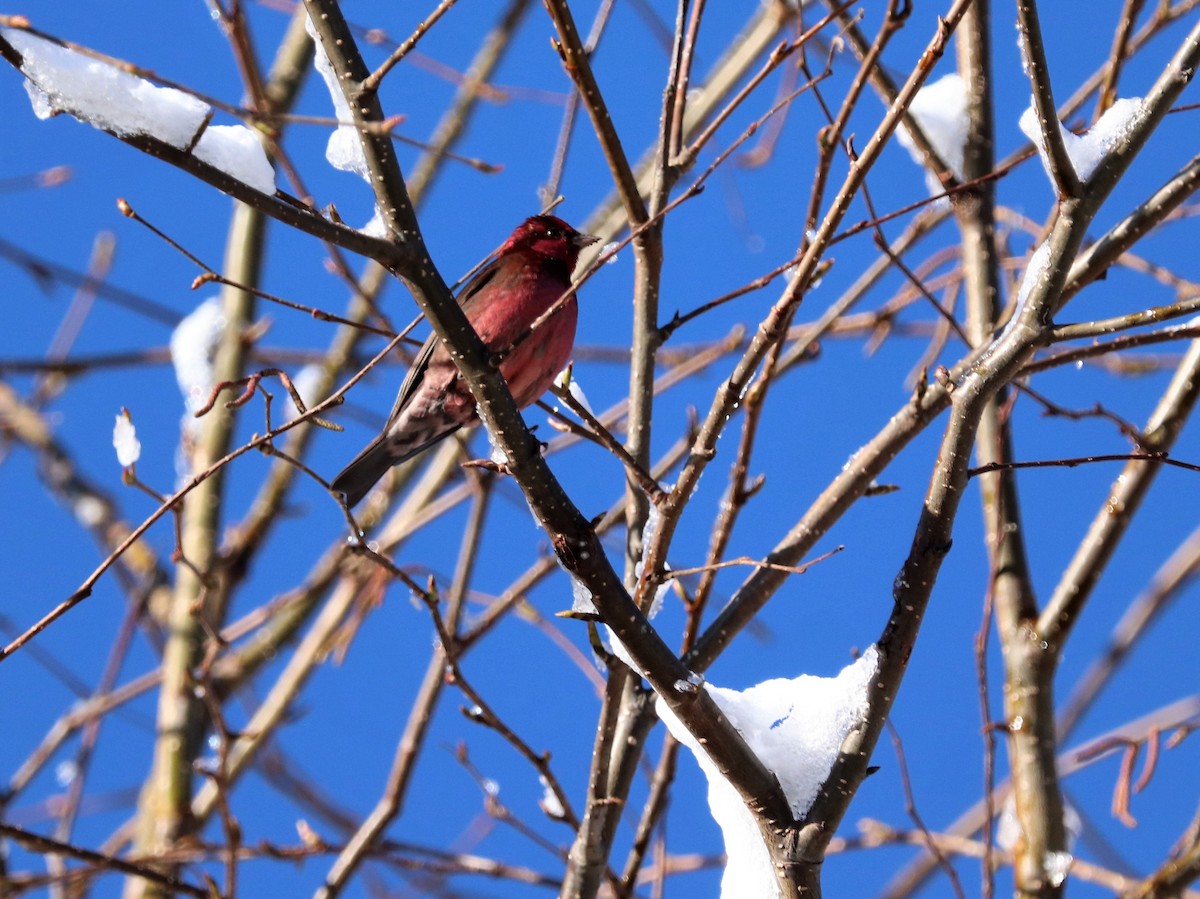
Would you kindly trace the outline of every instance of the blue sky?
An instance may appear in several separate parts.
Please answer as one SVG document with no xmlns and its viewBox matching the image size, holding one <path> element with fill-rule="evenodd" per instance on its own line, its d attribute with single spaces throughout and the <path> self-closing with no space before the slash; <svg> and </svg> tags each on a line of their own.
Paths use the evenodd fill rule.
<svg viewBox="0 0 1200 899">
<path fill-rule="evenodd" d="M 54 189 L 9 189 L 0 194 L 0 239 L 69 269 L 83 269 L 98 233 L 113 233 L 117 252 L 108 281 L 154 304 L 156 317 L 101 299 L 88 315 L 70 356 L 165 349 L 173 326 L 212 290 L 190 291 L 194 265 L 116 210 L 119 196 L 195 255 L 217 267 L 223 255 L 230 200 L 187 176 L 67 117 L 38 122 L 13 70 L 0 80 L 0 181 L 62 164 L 72 177 Z M 817 548 L 845 550 L 787 585 L 708 675 L 732 688 L 799 673 L 832 675 L 878 635 L 890 607 L 891 582 L 907 552 L 942 430 L 940 421 L 909 445 L 881 479 L 901 490 L 859 502 Z M 863 335 L 825 339 L 819 361 L 796 368 L 773 388 L 753 461 L 768 483 L 737 528 L 728 555 L 763 556 L 845 463 L 907 399 L 904 378 L 925 352 L 925 338 L 898 333 L 867 353 Z M 494 82 L 507 90 L 507 102 L 482 105 L 458 151 L 503 167 L 497 175 L 449 164 L 421 209 L 421 227 L 444 277 L 455 281 L 540 205 L 569 83 L 549 45 L 551 23 L 535 4 Z M 361 628 L 343 661 L 322 666 L 277 744 L 301 773 L 355 818 L 367 813 L 382 787 L 400 729 L 427 662 L 433 633 L 425 612 L 397 585 Z M 893 719 L 902 738 L 919 810 L 931 830 L 944 827 L 979 797 L 981 741 L 974 650 L 987 574 L 977 493 L 969 495 Z M 819 117 L 808 96 L 793 105 L 768 166 L 726 166 L 669 220 L 661 304 L 663 320 L 731 290 L 790 258 L 801 236 Z M 463 667 L 530 745 L 552 751 L 556 772 L 580 808 L 598 706 L 585 628 L 553 617 L 572 600 L 566 576 L 552 575 L 527 596 L 539 619 L 513 615 Z M 570 832 L 539 815 L 537 775 L 494 735 L 465 721 L 448 692 L 392 838 L 505 859 L 556 875 L 561 861 L 511 828 L 486 820 L 480 787 L 453 755 L 464 742 L 474 767 L 500 785 L 500 798 L 555 845 L 568 845 Z M 117 409 L 130 408 L 144 448 L 138 475 L 164 493 L 172 488 L 182 403 L 169 362 L 161 354 L 148 365 L 110 367 L 73 378 L 44 407 L 45 419 L 85 475 L 112 495 L 135 524 L 155 509 L 149 497 L 123 487 L 109 438 Z M 203 3 L 128 2 L 100 15 L 92 3 L 27 1 L 20 9 L 39 29 L 110 54 L 233 104 L 242 94 L 228 46 Z M 7 640 L 71 593 L 104 557 L 44 486 L 28 449 L 9 446 L 0 465 L 0 612 Z M 5 738 L 0 739 L 0 773 L 9 778 L 74 698 L 65 674 L 94 689 L 127 606 L 120 585 L 108 575 L 91 597 L 0 667 Z M 1107 812 L 1118 759 L 1100 761 L 1066 782 L 1091 834 L 1079 856 L 1149 872 L 1195 812 L 1195 740 L 1163 753 L 1158 773 L 1133 805 L 1141 826 L 1131 832 Z M 1165 469 L 1104 577 L 1067 651 L 1056 687 L 1064 698 L 1133 598 L 1195 525 L 1195 473 Z M 1194 588 L 1157 624 L 1069 743 L 1070 747 L 1196 691 Z M 1116 465 L 1026 471 L 1019 479 L 1036 592 L 1045 600 L 1107 493 Z M 637 4 L 620 1 L 594 64 L 618 130 L 635 160 L 654 138 L 667 55 Z M 499 5 L 462 2 L 420 42 L 421 57 L 398 68 L 382 98 L 406 136 L 426 139 L 455 89 L 424 59 L 462 70 Z M 151 747 L 154 698 L 145 695 L 105 721 L 75 839 L 96 847 L 130 814 Z M 231 610 L 234 618 L 293 588 L 346 527 L 337 507 L 316 484 L 304 482 Z M 595 409 L 607 408 L 627 393 L 626 367 L 589 350 L 629 347 L 632 257 L 627 251 L 583 288 L 576 373 Z M 0 362 L 43 357 L 73 293 L 0 259 L 5 288 Z M 498 485 L 473 589 L 480 604 L 499 593 L 548 549 L 513 483 Z M 1143 424 L 1169 379 L 1169 369 L 1120 378 L 1091 365 L 1040 374 L 1034 386 L 1066 408 L 1096 404 Z M 347 297 L 316 240 L 272 227 L 262 288 L 304 304 L 340 312 Z M 1119 3 L 1092 4 L 1087 18 L 1104 24 L 1081 40 L 1078 16 L 1047 5 L 1043 24 L 1058 99 L 1066 98 L 1106 59 Z M 1129 444 L 1109 421 L 1049 418 L 1023 400 L 1014 412 L 1018 459 L 1128 452 Z M 1171 115 L 1096 220 L 1097 236 L 1196 153 L 1195 112 Z M 403 373 L 390 367 L 356 387 L 341 418 L 345 432 L 319 434 L 309 464 L 330 478 L 380 426 Z M 324 163 L 324 128 L 294 125 L 286 144 L 314 195 L 353 224 L 369 219 L 373 203 L 362 182 Z M 335 841 L 339 832 L 253 774 L 233 795 L 247 840 L 294 843 L 297 817 Z M 620 465 L 600 448 L 583 445 L 552 456 L 552 468 L 587 516 L 605 510 L 625 489 Z M 1008 7 L 995 11 L 997 156 L 1023 146 L 1016 122 L 1029 99 Z M 721 851 L 695 764 L 684 758 L 666 825 L 670 852 L 712 854 Z M 669 555 L 676 569 L 700 564 L 736 444 L 736 428 L 723 439 Z M 1170 302 L 1174 291 L 1142 274 L 1116 269 L 1067 308 L 1074 322 Z M 589 126 L 581 120 L 565 170 L 561 216 L 581 224 L 612 185 Z M 849 836 L 862 817 L 908 827 L 894 752 L 886 739 L 842 829 Z M 421 577 L 450 578 L 468 506 L 462 505 L 405 544 L 395 560 Z M 690 406 L 703 410 L 734 362 L 729 358 L 659 400 L 653 449 L 656 458 L 686 429 Z M 913 851 L 895 848 L 832 858 L 826 866 L 828 896 L 872 894 Z M 679 329 L 667 350 L 712 342 L 740 324 L 753 328 L 778 295 L 774 284 Z M 312 891 L 329 863 L 320 856 L 297 865 L 250 861 L 242 872 L 245 895 L 301 895 Z M 805 301 L 797 321 L 813 321 L 875 257 L 869 233 L 834 247 L 831 273 Z M 922 174 L 897 145 L 867 182 L 877 209 L 894 210 L 926 196 Z M 265 304 L 265 348 L 321 352 L 335 326 Z M 1001 203 L 1040 224 L 1048 218 L 1054 195 L 1035 159 L 999 181 Z M 1197 281 L 1194 223 L 1187 217 L 1152 234 L 1138 250 L 1148 260 Z M 884 57 L 893 76 L 908 72 L 932 32 L 935 9 L 921 3 Z M 345 3 L 352 20 L 406 36 L 431 4 Z M 1195 16 L 1150 44 L 1124 74 L 1121 95 L 1142 94 Z M 43 808 L 59 791 L 52 763 L 4 814 L 24 827 L 48 831 Z M 696 69 L 705 73 L 746 14 L 732 4 L 710 4 Z M 251 453 L 229 470 L 227 526 L 243 516 L 270 461 Z M 777 76 L 729 124 L 699 162 L 703 168 L 773 101 Z M 268 58 L 287 21 L 283 12 L 250 4 L 255 46 Z M 380 865 L 348 893 L 368 896 L 372 877 L 408 896 L 428 888 Z M 670 880 L 667 895 L 715 895 L 719 875 L 711 870 Z M 460 877 L 461 896 L 532 896 L 528 888 Z M 123 683 L 155 667 L 153 649 L 137 637 L 117 681 Z M 310 77 L 298 108 L 304 115 L 330 115 L 324 85 Z M 850 126 L 861 148 L 883 111 L 870 95 Z M 382 298 L 393 322 L 408 322 L 416 307 L 397 283 Z M 957 239 L 945 225 L 907 259 L 913 266 Z M 1006 225 L 1001 234 L 1018 263 L 1033 245 L 1031 236 Z M 893 272 L 863 302 L 877 310 L 904 285 Z M 675 646 L 684 612 L 674 601 L 656 623 Z M 1200 462 L 1194 429 L 1186 429 L 1174 456 Z M 998 649 L 991 645 L 992 717 L 1000 716 Z M 242 440 L 264 426 L 254 403 L 239 425 Z M 28 398 L 36 379 L 4 371 L 3 379 Z M 165 557 L 173 539 L 165 521 L 149 537 Z M 744 571 L 720 577 L 715 602 L 731 595 Z M 829 96 L 839 97 L 850 67 L 839 57 Z M 976 864 L 959 865 L 968 893 L 979 891 Z M 233 705 L 245 716 L 262 695 L 258 686 Z M 932 322 L 929 309 L 913 307 L 901 324 Z M 34 858 L 11 848 L 11 869 L 38 865 Z M 582 666 L 545 633 L 549 628 L 577 650 Z M 641 4 L 669 24 L 670 3 Z M 623 824 L 614 863 L 620 865 L 631 831 Z M 526 420 L 548 434 L 544 412 L 528 410 Z M 578 4 L 575 14 L 584 29 L 596 4 Z M 401 165 L 409 171 L 419 151 L 401 146 Z M 119 881 L 106 878 L 96 895 L 116 895 Z M 952 52 L 934 69 L 934 78 L 953 69 Z M 1095 841 L 1120 846 L 1118 864 Z M 623 540 L 606 541 L 617 565 Z M 859 201 L 846 224 L 867 217 Z M 661 727 L 647 745 L 657 759 Z M 943 879 L 927 895 L 950 895 Z M 894 240 L 906 218 L 884 229 Z M 1105 895 L 1080 884 L 1074 895 Z"/>
</svg>

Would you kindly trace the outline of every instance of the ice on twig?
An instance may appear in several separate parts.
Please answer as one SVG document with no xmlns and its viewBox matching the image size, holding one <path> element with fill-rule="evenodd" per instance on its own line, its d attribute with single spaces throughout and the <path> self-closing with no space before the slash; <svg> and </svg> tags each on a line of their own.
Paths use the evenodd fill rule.
<svg viewBox="0 0 1200 899">
<path fill-rule="evenodd" d="M 1027 265 L 1019 287 L 1016 301 L 1012 314 L 1002 330 L 1001 337 L 1006 335 L 1017 326 L 1022 317 L 1029 298 L 1034 289 L 1047 278 L 1050 270 L 1051 254 L 1049 244 L 1043 241 L 1032 254 Z"/>
<path fill-rule="evenodd" d="M 1065 129 L 1059 121 L 1058 125 L 1066 150 L 1076 174 L 1081 181 L 1087 181 L 1106 156 L 1124 141 L 1141 114 L 1143 106 L 1141 98 L 1118 99 L 1087 132 L 1078 136 Z M 1045 143 L 1035 107 L 1031 105 L 1022 115 L 1019 122 L 1021 130 L 1037 147 L 1044 168 L 1049 176 L 1050 172 Z"/>
<path fill-rule="evenodd" d="M 1018 291 L 1017 301 L 1010 322 L 1016 322 L 1022 313 L 1033 289 L 1046 278 L 1050 267 L 1050 247 L 1048 243 L 1042 242 L 1031 256 Z"/>
<path fill-rule="evenodd" d="M 498 466 L 507 466 L 509 461 L 507 453 L 496 437 L 493 433 L 489 425 L 484 421 L 484 429 L 488 439 L 490 450 L 489 458 L 491 462 Z"/>
<path fill-rule="evenodd" d="M 939 157 L 944 161 L 957 180 L 964 181 L 964 157 L 969 125 L 967 113 L 967 96 L 965 83 L 958 73 L 951 73 L 919 90 L 910 104 L 909 113 L 913 117 Z M 896 137 L 917 164 L 924 166 L 925 160 L 903 123 L 896 131 Z M 928 170 L 925 176 L 930 193 L 939 195 L 943 191 L 940 181 Z"/>
<path fill-rule="evenodd" d="M 384 220 L 380 209 L 377 204 L 372 217 L 360 231 L 368 236 L 382 238 L 387 236 L 388 232 L 387 225 Z"/>
<path fill-rule="evenodd" d="M 652 619 L 660 612 L 666 597 L 671 588 L 671 581 L 667 580 L 656 588 L 655 595 L 648 612 L 648 617 Z"/>
<path fill-rule="evenodd" d="M 878 653 L 873 645 L 856 661 L 831 678 L 802 675 L 794 679 L 774 679 L 740 691 L 705 685 L 710 695 L 765 766 L 777 776 L 794 816 L 800 819 L 812 805 L 848 734 L 863 722 L 867 708 L 867 690 L 877 671 Z M 657 710 L 673 736 L 692 751 L 709 782 L 709 807 L 725 838 L 727 862 L 722 882 L 722 899 L 745 896 L 770 897 L 780 896 L 769 853 L 756 824 L 736 790 L 717 768 L 705 750 L 660 697 Z"/>
<path fill-rule="evenodd" d="M 372 186 L 372 180 L 360 138 L 354 123 L 354 118 L 331 62 L 325 51 L 311 19 L 306 19 L 306 28 L 315 45 L 314 66 L 324 81 L 329 92 L 338 124 L 327 143 L 325 156 L 328 162 L 337 169 L 357 174 Z M 386 237 L 389 229 L 380 208 L 377 204 L 371 219 L 360 229 L 364 234 L 374 237 Z"/>
<path fill-rule="evenodd" d="M 246 126 L 215 126 L 208 124 L 214 110 L 207 104 L 182 90 L 159 86 L 104 61 L 70 49 L 20 29 L 0 28 L 5 39 L 21 54 L 25 86 L 37 116 L 44 119 L 65 112 L 80 120 L 124 138 L 143 134 L 181 150 L 194 146 L 192 155 L 266 195 L 275 193 L 274 172 L 258 139 Z"/>
<path fill-rule="evenodd" d="M 336 119 L 339 123 L 327 144 L 326 159 L 337 169 L 358 174 L 370 184 L 370 176 L 360 140 L 353 124 L 354 119 L 335 72 L 311 19 L 306 19 L 306 28 L 315 45 L 314 66 L 324 81 L 330 94 Z"/>
<path fill-rule="evenodd" d="M 691 694 L 697 693 L 705 681 L 703 676 L 695 672 L 690 672 L 686 678 L 676 680 L 673 685 L 675 690 L 682 693 Z"/>
<path fill-rule="evenodd" d="M 645 547 L 654 541 L 657 530 L 661 522 L 661 512 L 653 502 L 649 502 L 647 512 L 647 517 L 642 529 L 642 543 Z"/>
<path fill-rule="evenodd" d="M 661 514 L 657 506 L 652 501 L 648 507 L 647 519 L 643 527 L 642 538 L 643 554 L 646 548 L 653 541 L 661 519 Z M 656 588 L 655 596 L 648 611 L 648 618 L 653 619 L 661 610 L 665 598 L 671 587 L 671 582 L 668 578 Z M 640 559 L 635 566 L 635 573 L 640 581 L 643 574 L 644 562 Z M 664 563 L 663 567 L 665 572 L 670 572 L 670 566 Z"/>
<path fill-rule="evenodd" d="M 1066 879 L 1073 861 L 1073 856 L 1067 852 L 1047 852 L 1044 857 L 1043 866 L 1050 884 L 1055 887 L 1062 886 Z"/>
<path fill-rule="evenodd" d="M 571 612 L 589 615 L 599 614 L 593 601 L 591 592 L 583 581 L 575 575 L 569 572 L 572 589 L 573 599 Z"/>
<path fill-rule="evenodd" d="M 565 387 L 573 399 L 589 413 L 594 415 L 593 410 L 575 375 L 573 367 L 569 366 L 560 371 L 554 380 L 555 385 L 561 388 Z"/>
<path fill-rule="evenodd" d="M 613 653 L 632 670 L 636 672 L 640 671 L 624 644 L 606 624 L 605 628 Z M 643 527 L 642 536 L 643 549 L 650 544 L 660 523 L 660 512 L 654 504 L 650 503 L 646 521 Z M 671 587 L 670 579 L 656 587 L 655 596 L 648 609 L 646 616 L 647 620 L 652 620 L 660 613 L 665 598 Z M 643 575 L 644 561 L 640 559 L 635 565 L 635 575 L 640 582 Z M 670 571 L 670 567 L 664 564 L 665 571 Z"/>
<path fill-rule="evenodd" d="M 1013 852 L 1023 837 L 1022 828 L 1017 815 L 1014 795 L 1010 792 L 1003 803 L 995 824 L 995 840 L 997 847 L 1006 852 Z M 1082 818 L 1076 809 L 1069 803 L 1063 802 L 1063 824 L 1067 839 L 1067 853 L 1063 853 L 1070 860 L 1069 855 L 1082 832 L 1083 826 Z"/>
<path fill-rule="evenodd" d="M 137 437 L 135 427 L 127 410 L 123 410 L 116 417 L 112 438 L 118 461 L 122 468 L 127 468 L 135 464 L 140 459 L 141 445 Z"/>
<path fill-rule="evenodd" d="M 549 782 L 543 774 L 539 779 L 543 787 L 543 795 L 539 804 L 544 813 L 549 817 L 558 820 L 562 820 L 567 816 L 564 808 L 556 793 L 552 790 Z"/>
<path fill-rule="evenodd" d="M 604 630 L 612 653 L 632 671 L 641 674 L 641 670 L 623 642 L 609 626 L 605 623 Z"/>
</svg>

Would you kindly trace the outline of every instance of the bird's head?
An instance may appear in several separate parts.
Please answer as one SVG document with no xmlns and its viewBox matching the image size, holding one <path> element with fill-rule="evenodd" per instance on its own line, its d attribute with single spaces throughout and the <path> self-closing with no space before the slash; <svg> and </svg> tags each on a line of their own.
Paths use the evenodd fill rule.
<svg viewBox="0 0 1200 899">
<path fill-rule="evenodd" d="M 555 260 L 563 262 L 569 271 L 573 270 L 581 249 L 598 241 L 597 237 L 581 233 L 559 218 L 548 215 L 538 215 L 527 219 L 517 227 L 499 251 L 499 257 L 518 251 L 529 252 Z"/>
</svg>

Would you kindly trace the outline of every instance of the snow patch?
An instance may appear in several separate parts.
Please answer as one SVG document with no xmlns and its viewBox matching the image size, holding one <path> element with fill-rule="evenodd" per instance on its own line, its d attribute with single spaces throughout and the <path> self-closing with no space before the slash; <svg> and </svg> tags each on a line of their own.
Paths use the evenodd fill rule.
<svg viewBox="0 0 1200 899">
<path fill-rule="evenodd" d="M 206 403 L 214 385 L 214 356 L 221 334 L 227 324 L 220 298 L 210 298 L 202 303 L 179 323 L 170 338 L 170 353 L 178 384 L 185 402 L 184 430 L 192 435 L 198 431 L 199 423 L 193 414 Z"/>
<path fill-rule="evenodd" d="M 325 82 L 333 104 L 335 116 L 339 124 L 327 143 L 326 158 L 337 169 L 358 174 L 370 184 L 370 177 L 362 146 L 353 123 L 353 116 L 340 86 L 339 80 L 327 55 L 311 19 L 307 18 L 306 29 L 315 44 L 314 66 Z"/>
<path fill-rule="evenodd" d="M 867 691 L 878 669 L 878 653 L 874 645 L 832 679 L 805 675 L 792 679 L 773 679 L 741 691 L 705 685 L 711 696 L 765 766 L 776 775 L 797 819 L 807 813 L 849 733 L 863 722 L 867 709 Z M 709 808 L 723 832 L 728 860 L 722 882 L 722 899 L 750 896 L 767 898 L 780 896 L 770 858 L 758 829 L 736 790 L 720 773 L 707 752 L 660 699 L 657 711 L 673 736 L 692 751 L 709 782 Z"/>
<path fill-rule="evenodd" d="M 0 34 L 23 56 L 21 70 L 27 79 L 26 86 L 36 115 L 43 119 L 65 112 L 83 121 L 121 136 L 148 135 L 181 149 L 189 146 L 211 112 L 209 106 L 191 95 L 175 89 L 160 87 L 99 60 L 83 55 L 19 29 L 0 28 Z"/>
<path fill-rule="evenodd" d="M 191 147 L 194 156 L 258 191 L 272 196 L 275 192 L 274 171 L 256 135 L 243 125 L 221 126 L 207 125 L 214 111 L 208 104 L 181 90 L 159 86 L 105 62 L 18 29 L 0 28 L 5 39 L 21 54 L 25 86 L 36 115 L 44 119 L 63 113 L 124 138 L 143 134 L 182 150 Z"/>
<path fill-rule="evenodd" d="M 1141 116 L 1143 108 L 1142 98 L 1118 99 L 1087 132 L 1078 136 L 1065 129 L 1059 121 L 1058 126 L 1075 173 L 1081 181 L 1087 181 L 1105 158 L 1125 140 Z M 1037 148 L 1046 172 L 1050 174 L 1047 153 L 1035 106 L 1031 105 L 1021 116 L 1019 126 L 1025 135 Z"/>
<path fill-rule="evenodd" d="M 201 136 L 193 151 L 194 156 L 261 193 L 272 195 L 276 192 L 275 173 L 256 134 L 244 125 L 210 125 Z"/>
<path fill-rule="evenodd" d="M 127 410 L 122 410 L 122 413 L 117 415 L 114 427 L 112 440 L 119 464 L 124 468 L 128 468 L 134 465 L 140 459 L 141 445 L 136 434 L 136 430 Z"/>
<path fill-rule="evenodd" d="M 591 592 L 580 578 L 569 572 L 573 597 L 572 612 L 591 615 L 599 614 L 594 604 Z"/>
<path fill-rule="evenodd" d="M 552 790 L 549 782 L 544 775 L 540 775 L 539 780 L 543 787 L 543 795 L 539 804 L 544 813 L 549 817 L 558 820 L 563 820 L 567 816 L 564 808 L 556 793 Z"/>
<path fill-rule="evenodd" d="M 376 204 L 372 218 L 359 230 L 367 236 L 383 238 L 388 237 L 388 230 L 387 225 L 384 221 L 380 208 Z"/>
<path fill-rule="evenodd" d="M 1046 278 L 1050 261 L 1050 249 L 1049 244 L 1044 242 L 1034 251 L 1029 261 L 1018 292 L 1017 305 L 1014 314 L 1014 318 L 1022 311 L 1034 287 Z"/>
<path fill-rule="evenodd" d="M 969 126 L 966 85 L 960 74 L 951 73 L 919 90 L 910 104 L 909 112 L 926 136 L 939 157 L 946 163 L 957 180 L 964 181 L 964 156 Z M 903 123 L 896 131 L 897 139 L 918 165 L 924 166 L 924 159 Z M 943 193 L 940 181 L 930 172 L 925 172 L 926 184 L 931 194 Z"/>
</svg>

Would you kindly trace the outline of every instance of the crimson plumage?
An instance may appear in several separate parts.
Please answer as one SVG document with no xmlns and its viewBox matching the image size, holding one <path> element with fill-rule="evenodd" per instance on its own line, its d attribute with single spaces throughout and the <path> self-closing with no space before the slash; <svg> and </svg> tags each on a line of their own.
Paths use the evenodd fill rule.
<svg viewBox="0 0 1200 899">
<path fill-rule="evenodd" d="M 494 257 L 462 290 L 457 298 L 468 320 L 489 351 L 502 357 L 498 367 L 520 409 L 530 405 L 547 390 L 570 357 L 577 323 L 577 303 L 573 294 L 532 332 L 531 328 L 566 292 L 581 249 L 597 240 L 551 215 L 530 217 L 516 228 Z M 478 422 L 475 400 L 441 340 L 434 334 L 426 341 L 404 380 L 385 429 L 331 482 L 333 491 L 344 494 L 347 504 L 354 506 L 389 468 L 417 454 L 461 428 Z"/>
</svg>

